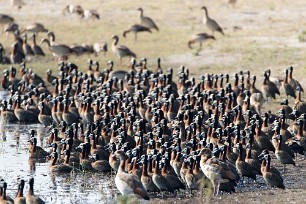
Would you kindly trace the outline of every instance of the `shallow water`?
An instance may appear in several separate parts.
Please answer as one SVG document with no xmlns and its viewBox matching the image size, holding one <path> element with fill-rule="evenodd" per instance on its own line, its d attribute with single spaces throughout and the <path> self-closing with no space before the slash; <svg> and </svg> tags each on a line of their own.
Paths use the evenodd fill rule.
<svg viewBox="0 0 306 204">
<path fill-rule="evenodd" d="M 116 194 L 116 189 L 113 188 L 114 180 L 112 177 L 110 180 L 111 174 L 92 173 L 82 172 L 77 169 L 70 174 L 55 176 L 50 175 L 48 163 L 37 163 L 33 166 L 29 161 L 28 142 L 30 138 L 30 129 L 35 129 L 37 132 L 38 146 L 44 147 L 47 151 L 49 147 L 46 146 L 46 139 L 48 136 L 48 129 L 39 124 L 26 125 L 22 124 L 6 124 L 5 121 L 0 120 L 0 177 L 4 179 L 8 184 L 7 194 L 13 198 L 15 197 L 18 185 L 18 179 L 22 178 L 26 181 L 31 177 L 35 177 L 34 188 L 35 194 L 39 196 L 48 203 L 114 203 L 114 199 L 113 195 Z M 5 92 L 0 92 L 0 98 L 4 100 L 7 96 Z M 24 192 L 25 196 L 27 194 L 28 186 L 27 183 Z"/>
</svg>

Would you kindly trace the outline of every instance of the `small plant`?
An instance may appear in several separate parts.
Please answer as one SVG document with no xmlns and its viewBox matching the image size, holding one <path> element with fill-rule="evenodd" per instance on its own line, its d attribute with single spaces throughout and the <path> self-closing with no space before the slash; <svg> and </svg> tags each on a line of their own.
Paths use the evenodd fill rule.
<svg viewBox="0 0 306 204">
<path fill-rule="evenodd" d="M 298 36 L 299 42 L 306 42 L 306 31 L 304 31 Z"/>
</svg>

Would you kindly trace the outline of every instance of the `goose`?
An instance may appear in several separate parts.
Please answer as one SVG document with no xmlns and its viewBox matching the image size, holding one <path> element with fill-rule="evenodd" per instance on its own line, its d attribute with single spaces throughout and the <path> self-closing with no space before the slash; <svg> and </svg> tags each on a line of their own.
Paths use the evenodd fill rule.
<svg viewBox="0 0 306 204">
<path fill-rule="evenodd" d="M 79 15 L 82 11 L 83 12 L 84 9 L 79 5 L 74 5 L 70 4 L 66 6 L 65 7 L 62 12 L 63 15 L 66 15 L 68 13 L 70 15 L 75 14 Z"/>
<path fill-rule="evenodd" d="M 20 9 L 23 7 L 21 6 L 27 5 L 21 0 L 10 0 L 11 4 L 11 9 L 12 11 L 14 7 L 18 7 L 16 8 Z"/>
<path fill-rule="evenodd" d="M 8 15 L 4 14 L 0 14 L 0 24 L 5 25 L 6 24 L 13 23 L 14 22 L 14 18 Z"/>
<path fill-rule="evenodd" d="M 227 6 L 230 5 L 234 8 L 235 8 L 237 1 L 238 0 L 227 0 Z"/>
<path fill-rule="evenodd" d="M 213 157 L 212 158 L 212 153 L 210 149 L 206 148 L 202 148 L 199 154 L 200 156 L 201 154 L 201 159 L 200 163 L 201 169 L 205 176 L 211 181 L 213 188 L 213 193 L 214 195 L 218 195 L 219 189 L 221 183 L 228 183 L 229 181 L 229 179 L 225 178 L 223 178 L 222 166 L 220 164 L 218 159 Z"/>
<path fill-rule="evenodd" d="M 13 33 L 13 35 L 15 31 L 16 33 L 17 29 L 19 32 L 19 25 L 13 22 L 9 23 L 4 26 L 4 31 L 6 34 L 7 37 L 9 33 Z"/>
<path fill-rule="evenodd" d="M 114 40 L 112 46 L 112 52 L 117 55 L 117 56 L 120 60 L 120 65 L 122 61 L 123 56 L 124 57 L 132 57 L 136 58 L 136 54 L 133 52 L 127 47 L 123 45 L 118 45 L 119 37 L 117 35 L 113 35 L 112 39 Z"/>
<path fill-rule="evenodd" d="M 205 13 L 205 18 L 203 19 L 203 23 L 205 23 L 208 28 L 208 29 L 212 31 L 212 35 L 214 35 L 215 30 L 216 32 L 220 32 L 223 36 L 224 34 L 222 29 L 217 22 L 209 17 L 207 9 L 204 5 L 201 9 L 204 9 Z"/>
<path fill-rule="evenodd" d="M 74 44 L 69 47 L 73 50 L 77 57 L 78 56 L 85 54 L 92 54 L 94 52 L 93 47 L 92 45 L 86 44 L 77 45 L 79 44 Z"/>
<path fill-rule="evenodd" d="M 39 23 L 35 23 L 28 25 L 21 31 L 24 32 L 31 32 L 37 34 L 40 32 L 46 32 L 47 34 L 48 30 L 48 29 L 45 28 L 43 24 Z"/>
<path fill-rule="evenodd" d="M 93 44 L 93 49 L 95 56 L 97 56 L 99 52 L 103 52 L 104 53 L 104 57 L 105 55 L 108 50 L 107 42 L 103 41 L 99 41 L 101 42 L 97 42 Z"/>
<path fill-rule="evenodd" d="M 137 33 L 140 32 L 147 32 L 152 33 L 150 29 L 150 28 L 147 27 L 139 24 L 133 24 L 135 25 L 131 25 L 128 29 L 123 32 L 123 37 L 126 37 L 127 33 L 132 32 L 133 32 L 135 37 L 134 38 L 135 42 L 137 39 Z"/>
<path fill-rule="evenodd" d="M 93 9 L 88 10 L 86 9 L 82 10 L 81 10 L 76 13 L 83 19 L 93 19 L 95 20 L 98 19 L 96 20 L 100 19 L 100 16 L 97 10 Z"/>
<path fill-rule="evenodd" d="M 123 196 L 132 194 L 136 194 L 140 195 L 143 199 L 147 200 L 151 199 L 150 198 L 145 188 L 137 176 L 130 174 L 126 173 L 125 171 L 125 167 L 126 153 L 121 150 L 117 150 L 115 153 L 116 157 L 120 159 L 120 165 L 117 172 L 115 179 L 115 182 L 118 189 Z"/>
<path fill-rule="evenodd" d="M 188 46 L 190 49 L 194 49 L 192 48 L 192 44 L 193 44 L 197 42 L 199 43 L 199 50 L 203 49 L 202 48 L 202 43 L 210 39 L 215 40 L 216 40 L 214 36 L 209 35 L 206 33 L 197 33 L 199 34 L 192 35 L 191 39 L 188 42 Z"/>
<path fill-rule="evenodd" d="M 45 202 L 39 197 L 34 194 L 34 178 L 30 178 L 29 181 L 29 187 L 28 194 L 26 198 L 26 203 L 29 204 L 27 203 L 32 204 L 45 204 Z"/>
<path fill-rule="evenodd" d="M 33 33 L 32 38 L 32 49 L 34 53 L 34 55 L 39 56 L 45 56 L 45 54 L 42 49 L 38 44 L 37 46 L 36 39 L 36 35 L 37 34 Z"/>
<path fill-rule="evenodd" d="M 155 23 L 152 19 L 148 17 L 143 15 L 143 10 L 140 6 L 140 8 L 136 9 L 140 11 L 140 16 L 139 14 L 140 22 L 141 24 L 151 29 L 155 29 L 155 30 L 159 31 L 159 29 Z"/>
<path fill-rule="evenodd" d="M 46 43 L 49 49 L 53 54 L 53 55 L 57 56 L 59 60 L 62 59 L 67 59 L 68 55 L 72 54 L 73 53 L 75 52 L 69 47 L 63 44 L 55 44 L 51 45 L 50 41 L 48 39 L 44 38 L 43 40 L 42 38 L 41 44 L 44 43 Z"/>
</svg>

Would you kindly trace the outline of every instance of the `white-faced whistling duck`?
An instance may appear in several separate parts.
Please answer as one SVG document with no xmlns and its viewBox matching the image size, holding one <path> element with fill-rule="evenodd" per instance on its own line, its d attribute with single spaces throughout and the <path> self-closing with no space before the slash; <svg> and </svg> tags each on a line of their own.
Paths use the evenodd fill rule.
<svg viewBox="0 0 306 204">
<path fill-rule="evenodd" d="M 46 157 L 50 154 L 41 148 L 42 147 L 37 146 L 37 138 L 35 136 L 36 131 L 32 129 L 30 133 L 30 138 L 29 142 L 30 142 L 29 146 L 29 150 L 30 154 L 29 158 L 32 158 L 37 160 L 41 162 L 46 160 Z"/>
<path fill-rule="evenodd" d="M 142 157 L 143 167 L 142 165 L 142 170 L 141 181 L 145 188 L 146 188 L 147 192 L 159 192 L 159 190 L 155 184 L 154 183 L 152 179 L 152 175 L 149 175 L 148 172 L 148 162 L 149 162 L 147 158 L 147 155 L 143 155 Z"/>
<path fill-rule="evenodd" d="M 27 34 L 24 34 L 23 39 L 23 46 L 22 44 L 23 51 L 26 56 L 33 56 L 34 54 L 34 53 L 31 47 L 27 42 Z"/>
<path fill-rule="evenodd" d="M 69 165 L 69 161 L 70 153 L 71 152 L 66 150 L 65 153 L 66 153 L 65 158 L 64 164 L 57 164 L 58 154 L 57 152 L 53 152 L 51 155 L 50 170 L 52 174 L 67 173 L 71 172 L 73 168 Z"/>
<path fill-rule="evenodd" d="M 38 106 L 40 110 L 40 112 L 38 116 L 38 118 L 39 122 L 45 126 L 45 127 L 49 126 L 53 123 L 53 119 L 52 116 L 46 114 L 45 109 L 45 103 L 43 102 L 39 102 Z"/>
<path fill-rule="evenodd" d="M 293 68 L 291 65 L 289 69 L 290 71 L 288 77 L 288 82 L 292 87 L 295 91 L 298 87 L 299 87 L 302 92 L 304 92 L 304 91 L 301 85 L 298 80 L 294 79 L 293 78 L 292 76 L 293 72 Z"/>
<path fill-rule="evenodd" d="M 293 164 L 291 165 L 295 166 L 295 163 L 292 157 L 285 151 L 281 149 L 282 140 L 282 136 L 281 135 L 277 135 L 278 144 L 275 150 L 275 155 L 278 160 L 284 165 L 283 171 L 285 172 L 285 168 L 286 164 Z"/>
<path fill-rule="evenodd" d="M 285 72 L 285 79 L 283 83 L 282 82 L 282 87 L 286 95 L 286 96 L 288 100 L 288 96 L 290 96 L 294 98 L 296 98 L 295 90 L 293 88 L 288 82 L 288 77 L 289 79 L 288 73 L 288 69 L 286 69 Z"/>
<path fill-rule="evenodd" d="M 245 161 L 245 159 L 242 154 L 243 152 L 242 146 L 239 142 L 238 144 L 237 142 L 238 154 L 239 152 L 238 157 L 236 161 L 236 167 L 238 171 L 241 175 L 243 179 L 242 180 L 242 184 L 245 177 L 251 178 L 256 181 L 256 174 L 258 174 L 257 170 L 251 165 Z"/>
<path fill-rule="evenodd" d="M 306 113 L 306 102 L 302 101 L 301 98 L 301 91 L 300 87 L 297 87 L 297 90 L 298 94 L 295 100 L 295 102 L 293 108 L 295 110 L 299 111 L 300 114 Z"/>
<path fill-rule="evenodd" d="M 213 36 L 215 31 L 217 32 L 220 32 L 223 36 L 224 34 L 222 29 L 217 22 L 209 17 L 207 9 L 204 5 L 201 9 L 203 9 L 205 12 L 205 18 L 203 19 L 203 23 L 205 23 L 209 30 L 211 30 Z"/>
<path fill-rule="evenodd" d="M 109 172 L 111 171 L 111 167 L 108 161 L 106 160 L 101 160 L 99 156 L 99 154 L 93 154 L 93 156 L 92 156 L 94 160 L 95 161 L 91 164 L 93 169 L 94 169 L 99 172 Z"/>
<path fill-rule="evenodd" d="M 152 178 L 154 183 L 158 188 L 161 192 L 162 196 L 163 199 L 163 191 L 172 192 L 173 194 L 174 190 L 171 184 L 168 179 L 167 179 L 161 174 L 160 167 L 160 162 L 159 164 L 160 159 L 160 155 L 156 155 L 155 160 L 155 167 L 154 169 Z"/>
<path fill-rule="evenodd" d="M 267 163 L 266 162 L 266 167 L 263 169 L 262 174 L 264 179 L 267 184 L 273 187 L 282 188 L 280 189 L 285 189 L 282 178 L 276 174 L 272 172 L 270 168 L 271 156 L 269 154 L 265 154 L 267 155 L 264 155 L 264 159 L 265 159 Z"/>
</svg>

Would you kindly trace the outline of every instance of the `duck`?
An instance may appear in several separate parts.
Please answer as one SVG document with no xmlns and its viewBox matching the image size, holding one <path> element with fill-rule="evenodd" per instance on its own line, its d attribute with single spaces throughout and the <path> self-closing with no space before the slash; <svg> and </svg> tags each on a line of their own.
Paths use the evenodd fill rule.
<svg viewBox="0 0 306 204">
<path fill-rule="evenodd" d="M 46 114 L 45 110 L 46 106 L 45 108 L 45 103 L 43 102 L 39 102 L 38 107 L 40 110 L 38 117 L 39 122 L 46 127 L 51 125 L 53 124 L 53 120 L 52 116 Z"/>
<path fill-rule="evenodd" d="M 267 153 L 264 157 L 264 158 L 267 162 L 265 167 L 262 173 L 264 179 L 267 184 L 273 187 L 282 188 L 280 189 L 285 189 L 282 178 L 276 174 L 271 172 L 270 164 L 271 160 L 271 156 L 268 154 Z"/>
<path fill-rule="evenodd" d="M 162 199 L 163 197 L 163 191 L 174 192 L 174 190 L 171 184 L 168 179 L 167 179 L 161 174 L 159 160 L 160 155 L 156 155 L 155 158 L 155 166 L 152 177 L 153 183 L 157 186 L 161 193 Z"/>
<path fill-rule="evenodd" d="M 216 40 L 214 36 L 210 35 L 209 35 L 206 33 L 198 33 L 193 35 L 192 35 L 191 39 L 188 42 L 188 47 L 191 49 L 193 49 L 192 44 L 196 43 L 197 41 L 199 44 L 199 49 L 197 50 L 201 50 L 202 48 L 202 43 L 210 39 L 215 40 Z"/>
<path fill-rule="evenodd" d="M 35 159 L 41 162 L 44 162 L 49 154 L 49 153 L 42 149 L 41 147 L 37 146 L 37 138 L 35 136 L 36 131 L 33 128 L 30 133 L 31 137 L 29 141 L 30 142 L 29 149 L 30 154 L 29 158 Z"/>
<path fill-rule="evenodd" d="M 142 32 L 147 32 L 152 33 L 150 29 L 150 28 L 147 27 L 139 24 L 134 24 L 132 25 L 131 25 L 128 29 L 123 32 L 123 37 L 126 37 L 127 33 L 131 33 L 130 32 L 134 33 L 134 39 L 136 42 L 137 38 L 137 33 Z"/>
<path fill-rule="evenodd" d="M 292 77 L 293 73 L 293 66 L 290 66 L 289 70 L 290 70 L 288 77 L 288 82 L 292 87 L 295 91 L 298 87 L 299 87 L 302 92 L 304 92 L 304 91 L 299 81 L 295 79 Z"/>
<path fill-rule="evenodd" d="M 121 150 L 117 150 L 115 153 L 117 158 L 119 158 L 120 162 L 120 165 L 117 172 L 115 179 L 115 183 L 118 189 L 123 196 L 132 194 L 136 194 L 140 196 L 144 199 L 146 200 L 150 200 L 149 194 L 137 176 L 130 174 L 126 173 L 125 170 L 125 166 L 126 156 L 125 152 Z"/>
<path fill-rule="evenodd" d="M 147 160 L 148 155 L 144 154 L 146 155 L 142 155 L 142 162 L 143 164 L 142 168 L 141 181 L 145 188 L 146 188 L 147 192 L 158 192 L 159 190 L 157 186 L 154 183 L 152 179 L 152 175 L 149 175 L 148 170 L 148 158 Z"/>
<path fill-rule="evenodd" d="M 22 50 L 19 49 L 19 45 L 18 42 L 16 42 L 13 44 L 13 48 L 11 53 L 10 58 L 11 63 L 15 64 L 19 64 L 23 62 L 24 62 L 25 58 L 25 55 Z"/>
<path fill-rule="evenodd" d="M 69 150 L 65 150 L 65 160 L 63 164 L 56 164 L 58 157 L 58 153 L 56 152 L 52 152 L 51 157 L 50 168 L 50 172 L 53 174 L 66 173 L 70 173 L 73 169 L 69 164 L 70 151 Z"/>
<path fill-rule="evenodd" d="M 17 194 L 14 200 L 14 204 L 26 204 L 26 199 L 23 195 L 23 191 L 25 183 L 26 182 L 22 179 L 21 179 L 19 184 L 18 185 L 18 189 Z"/>
<path fill-rule="evenodd" d="M 290 96 L 294 98 L 296 98 L 295 90 L 294 89 L 291 85 L 291 84 L 288 83 L 288 77 L 289 79 L 288 73 L 288 69 L 286 69 L 285 72 L 285 79 L 283 83 L 282 82 L 282 87 L 286 95 L 286 96 L 288 100 L 288 96 Z"/>
<path fill-rule="evenodd" d="M 301 98 L 301 92 L 302 92 L 300 88 L 298 86 L 297 90 L 298 94 L 295 100 L 294 104 L 293 109 L 298 111 L 301 114 L 306 113 L 306 102 L 302 101 Z"/>
<path fill-rule="evenodd" d="M 11 64 L 10 58 L 6 56 L 5 55 L 5 51 L 1 43 L 0 44 L 0 64 Z"/>
<path fill-rule="evenodd" d="M 267 155 L 269 155 L 269 151 L 265 149 L 265 151 L 264 149 L 260 155 L 258 155 L 259 160 L 261 160 L 261 172 L 262 174 L 265 169 L 267 164 L 267 161 L 264 156 Z M 275 174 L 279 176 L 281 180 L 282 182 L 283 180 L 282 176 L 279 170 L 270 164 L 270 171 Z"/>
<path fill-rule="evenodd" d="M 30 110 L 24 109 L 21 106 L 21 96 L 19 95 L 18 94 L 16 102 L 16 106 L 14 110 L 14 113 L 17 118 L 20 122 L 27 123 L 32 123 L 37 121 L 38 120 L 38 116 Z"/>
<path fill-rule="evenodd" d="M 253 179 L 255 182 L 256 180 L 256 174 L 260 173 L 257 170 L 259 169 L 255 169 L 250 163 L 246 162 L 244 157 L 243 156 L 243 151 L 241 142 L 236 144 L 238 151 L 238 157 L 235 164 L 238 171 L 241 174 L 242 178 L 247 177 Z M 243 179 L 242 182 L 243 184 Z"/>
<path fill-rule="evenodd" d="M 94 169 L 99 172 L 109 172 L 111 171 L 111 167 L 109 163 L 109 161 L 105 160 L 101 160 L 99 154 L 93 154 L 93 156 L 92 156 L 94 160 L 95 161 L 91 163 L 93 169 Z"/>
<path fill-rule="evenodd" d="M 203 19 L 203 23 L 205 23 L 208 28 L 208 29 L 212 31 L 212 35 L 214 35 L 215 30 L 216 32 L 220 32 L 223 36 L 224 34 L 224 33 L 222 29 L 217 22 L 209 17 L 207 8 L 204 6 L 200 9 L 203 9 L 205 12 L 205 18 Z"/>
<path fill-rule="evenodd" d="M 118 45 L 119 37 L 117 35 L 113 35 L 112 39 L 114 40 L 112 46 L 112 51 L 115 55 L 116 54 L 120 61 L 120 65 L 122 61 L 123 56 L 124 57 L 132 57 L 136 58 L 136 54 L 127 47 L 123 45 Z"/>
<path fill-rule="evenodd" d="M 29 179 L 29 187 L 28 194 L 26 198 L 26 203 L 29 204 L 45 204 L 45 201 L 44 201 L 39 197 L 34 194 L 34 179 L 33 177 Z"/>
<path fill-rule="evenodd" d="M 9 122 L 7 123 L 12 123 L 17 121 L 18 120 L 13 111 L 13 110 L 10 109 L 9 106 L 8 102 L 4 100 L 3 102 L 2 100 L 2 105 L 0 109 L 1 111 L 1 116 L 4 120 L 5 121 Z"/>
<path fill-rule="evenodd" d="M 24 34 L 23 37 L 23 46 L 22 44 L 23 51 L 26 57 L 27 56 L 32 56 L 34 55 L 34 51 L 33 51 L 31 46 L 27 43 L 27 34 Z"/>
<path fill-rule="evenodd" d="M 13 22 L 6 24 L 4 28 L 4 31 L 6 34 L 7 37 L 9 33 L 15 34 L 13 33 L 18 32 L 19 32 L 19 25 L 16 23 Z"/>
<path fill-rule="evenodd" d="M 139 14 L 140 22 L 141 24 L 149 28 L 150 29 L 156 29 L 154 30 L 159 31 L 159 29 L 156 24 L 152 19 L 148 17 L 143 15 L 143 10 L 141 7 L 136 10 L 140 11 L 140 16 Z"/>
<path fill-rule="evenodd" d="M 278 141 L 278 144 L 276 148 L 275 149 L 275 155 L 278 160 L 283 164 L 283 172 L 285 172 L 285 168 L 286 164 L 293 164 L 291 165 L 296 166 L 295 162 L 291 156 L 285 151 L 281 149 L 282 139 L 282 135 L 277 135 L 276 137 Z"/>
</svg>

